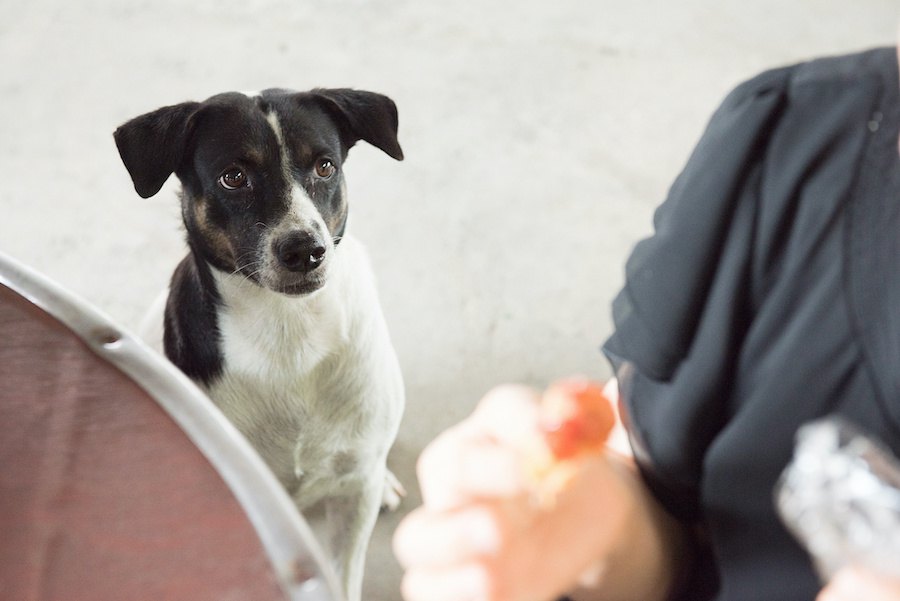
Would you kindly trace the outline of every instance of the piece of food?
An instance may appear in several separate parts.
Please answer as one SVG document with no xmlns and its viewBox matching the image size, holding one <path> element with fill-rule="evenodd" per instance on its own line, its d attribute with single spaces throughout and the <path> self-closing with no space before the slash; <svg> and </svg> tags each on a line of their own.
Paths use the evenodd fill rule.
<svg viewBox="0 0 900 601">
<path fill-rule="evenodd" d="M 527 452 L 526 465 L 527 475 L 538 503 L 542 505 L 550 505 L 575 472 L 577 462 L 583 457 L 602 454 L 608 438 L 615 424 L 615 415 L 610 401 L 603 392 L 602 387 L 586 379 L 572 378 L 551 384 L 543 394 L 539 406 L 538 425 L 540 436 Z"/>
<path fill-rule="evenodd" d="M 574 378 L 554 383 L 544 392 L 541 402 L 539 418 L 539 426 L 543 433 L 546 443 L 557 460 L 570 459 L 584 453 L 595 453 L 602 450 L 615 423 L 615 416 L 610 402 L 603 393 L 603 388 L 587 380 Z"/>
</svg>

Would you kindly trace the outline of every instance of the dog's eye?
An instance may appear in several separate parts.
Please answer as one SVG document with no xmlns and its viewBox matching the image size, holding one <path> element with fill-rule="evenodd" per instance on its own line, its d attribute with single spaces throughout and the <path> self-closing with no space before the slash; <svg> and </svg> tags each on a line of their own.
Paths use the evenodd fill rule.
<svg viewBox="0 0 900 601">
<path fill-rule="evenodd" d="M 316 164 L 315 170 L 317 176 L 321 178 L 326 179 L 330 177 L 335 173 L 336 169 L 334 165 L 330 160 L 326 159 L 320 159 Z"/>
<path fill-rule="evenodd" d="M 249 183 L 246 174 L 241 169 L 235 168 L 231 168 L 220 175 L 218 182 L 222 187 L 228 190 L 233 190 L 247 186 Z"/>
</svg>

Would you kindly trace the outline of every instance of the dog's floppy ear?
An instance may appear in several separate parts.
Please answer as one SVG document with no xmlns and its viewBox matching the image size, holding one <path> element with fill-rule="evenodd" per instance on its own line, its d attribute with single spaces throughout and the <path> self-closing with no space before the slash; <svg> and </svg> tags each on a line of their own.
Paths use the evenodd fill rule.
<svg viewBox="0 0 900 601">
<path fill-rule="evenodd" d="M 196 112 L 199 106 L 198 102 L 187 102 L 161 108 L 133 119 L 120 126 L 113 134 L 121 158 L 132 179 L 136 191 L 142 198 L 148 198 L 158 192 L 168 178 L 177 168 L 181 162 L 188 139 L 191 118 Z"/>
<path fill-rule="evenodd" d="M 338 122 L 344 132 L 350 146 L 361 139 L 380 149 L 396 160 L 403 160 L 403 153 L 397 138 L 398 124 L 398 113 L 395 103 L 387 96 L 371 92 L 349 89 L 317 89 L 312 92 L 322 105 Z"/>
</svg>

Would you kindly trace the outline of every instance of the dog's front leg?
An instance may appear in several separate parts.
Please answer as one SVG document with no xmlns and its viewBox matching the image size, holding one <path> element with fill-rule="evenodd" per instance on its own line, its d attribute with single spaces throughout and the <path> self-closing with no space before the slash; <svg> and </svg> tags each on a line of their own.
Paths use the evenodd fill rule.
<svg viewBox="0 0 900 601">
<path fill-rule="evenodd" d="M 389 470 L 385 470 L 385 483 L 381 503 L 381 509 L 392 512 L 397 510 L 407 494 L 407 491 L 397 477 Z"/>
<path fill-rule="evenodd" d="M 334 558 L 339 576 L 344 586 L 347 601 L 360 601 L 367 548 L 380 508 L 383 490 L 383 478 L 373 478 L 371 482 L 365 483 L 357 494 L 349 494 L 330 498 L 325 505 L 325 516 L 328 533 L 328 544 Z"/>
</svg>

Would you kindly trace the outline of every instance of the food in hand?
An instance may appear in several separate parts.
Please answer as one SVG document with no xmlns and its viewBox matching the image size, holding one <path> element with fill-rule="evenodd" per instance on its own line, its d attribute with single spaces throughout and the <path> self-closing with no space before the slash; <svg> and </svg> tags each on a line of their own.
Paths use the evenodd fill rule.
<svg viewBox="0 0 900 601">
<path fill-rule="evenodd" d="M 539 505 L 552 505 L 556 497 L 564 488 L 575 472 L 577 462 L 587 456 L 602 454 L 616 418 L 610 401 L 605 395 L 601 386 L 586 379 L 571 378 L 554 383 L 543 392 L 538 411 L 538 427 L 540 435 L 528 451 L 526 461 L 527 477 Z"/>
<path fill-rule="evenodd" d="M 615 418 L 611 404 L 605 395 L 601 387 L 587 380 L 574 378 L 554 383 L 543 393 L 539 413 L 539 426 L 544 435 L 546 443 L 556 460 L 570 459 L 582 454 L 600 452 L 604 447 L 607 439 L 615 423 Z"/>
</svg>

